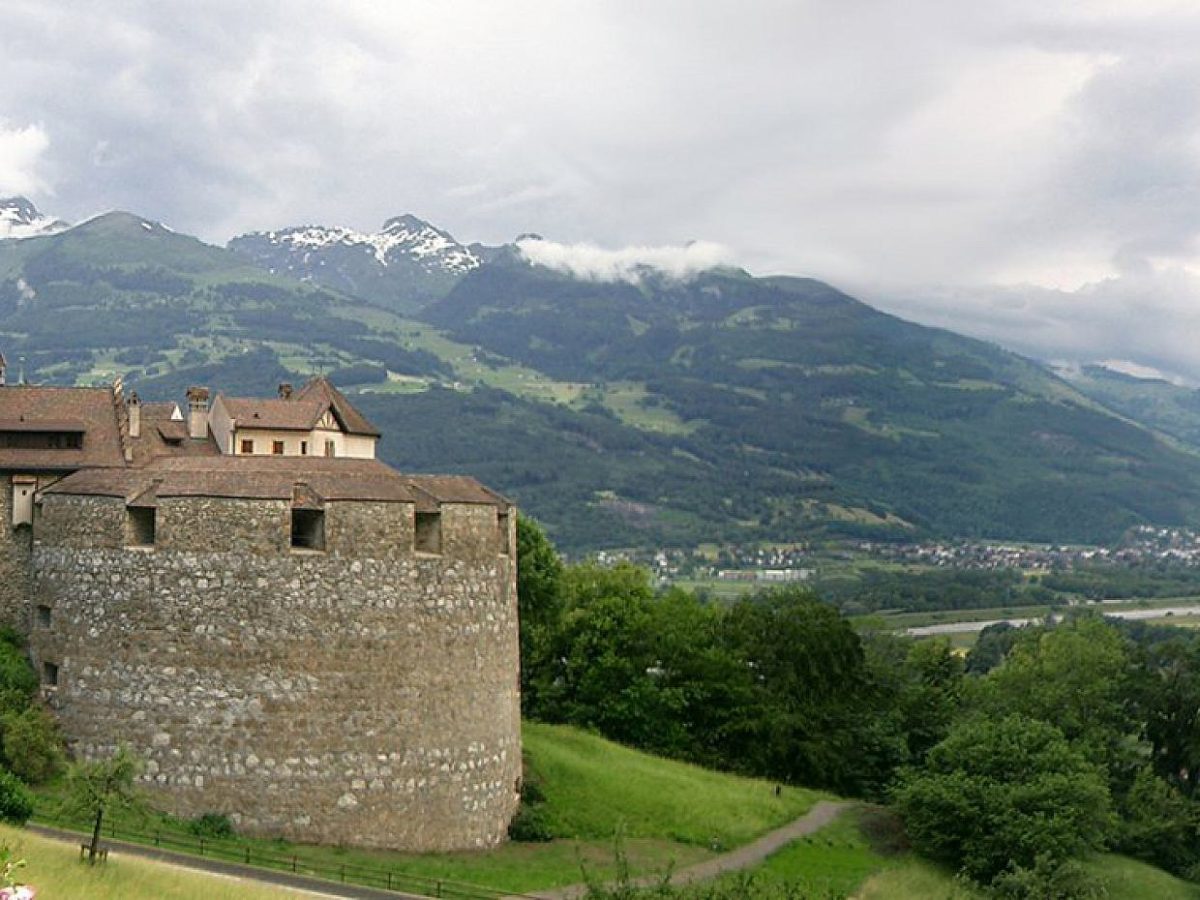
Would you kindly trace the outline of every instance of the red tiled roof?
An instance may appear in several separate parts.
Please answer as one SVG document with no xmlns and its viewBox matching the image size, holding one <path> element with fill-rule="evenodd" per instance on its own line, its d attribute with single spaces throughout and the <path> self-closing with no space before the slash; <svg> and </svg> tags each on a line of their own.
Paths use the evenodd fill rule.
<svg viewBox="0 0 1200 900">
<path fill-rule="evenodd" d="M 54 426 L 69 425 L 74 432 L 83 431 L 82 449 L 52 449 L 0 448 L 0 470 L 19 471 L 58 471 L 79 469 L 85 467 L 123 467 L 125 463 L 112 391 L 108 388 L 83 388 L 18 385 L 0 386 L 0 421 L 14 423 L 39 421 Z M 47 430 L 67 430 L 56 427 Z"/>
<path fill-rule="evenodd" d="M 274 398 L 270 399 L 248 398 L 235 398 L 221 395 L 221 401 L 239 429 L 256 428 L 279 430 L 310 431 L 317 423 L 326 408 L 325 404 L 310 400 Z"/>
<path fill-rule="evenodd" d="M 434 508 L 441 502 L 508 506 L 507 501 L 468 476 L 436 476 L 402 475 L 378 460 L 308 457 L 268 457 L 219 455 L 212 457 L 163 457 L 142 468 L 121 471 L 87 470 L 76 472 L 44 490 L 45 494 L 96 495 L 140 500 L 151 487 L 156 497 L 208 497 L 293 500 L 297 485 L 326 501 L 350 500 L 413 503 L 420 508 Z"/>
<path fill-rule="evenodd" d="M 318 376 L 311 379 L 298 393 L 295 401 L 317 400 L 327 405 L 337 419 L 345 432 L 349 434 L 379 437 L 380 433 L 377 428 L 358 411 L 341 392 L 336 389 L 328 379 L 323 376 Z"/>
</svg>

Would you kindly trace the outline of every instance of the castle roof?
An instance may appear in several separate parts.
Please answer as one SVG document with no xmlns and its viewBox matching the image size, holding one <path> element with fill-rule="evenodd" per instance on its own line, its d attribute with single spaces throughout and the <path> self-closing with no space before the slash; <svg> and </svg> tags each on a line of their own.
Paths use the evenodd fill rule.
<svg viewBox="0 0 1200 900">
<path fill-rule="evenodd" d="M 258 428 L 278 430 L 312 431 L 327 407 L 318 402 L 292 399 L 234 398 L 221 394 L 221 400 L 226 410 L 240 428 Z"/>
<path fill-rule="evenodd" d="M 61 471 L 92 467 L 121 467 L 125 465 L 113 390 L 109 388 L 91 388 L 9 385 L 0 388 L 0 434 L 40 433 L 82 435 L 81 446 L 53 449 L 6 445 L 21 442 L 0 440 L 0 470 L 45 471 Z"/>
<path fill-rule="evenodd" d="M 221 452 L 211 436 L 204 440 L 193 440 L 189 438 L 187 423 L 180 418 L 174 418 L 179 406 L 172 402 L 149 402 L 141 404 L 140 415 L 141 424 L 139 437 L 130 439 L 133 455 L 132 465 L 143 466 L 157 458 L 168 456 L 194 457 L 199 456 L 217 456 Z"/>
<path fill-rule="evenodd" d="M 169 457 L 155 460 L 142 468 L 118 470 L 84 470 L 71 475 L 45 489 L 42 494 L 55 494 L 120 497 L 136 505 L 148 505 L 164 497 L 213 497 L 217 498 L 293 500 L 298 494 L 327 501 L 411 502 L 420 510 L 434 510 L 441 503 L 464 503 L 508 507 L 509 501 L 467 476 L 404 475 L 377 460 L 315 457 L 219 456 L 209 457 Z"/>
<path fill-rule="evenodd" d="M 381 433 L 323 375 L 312 378 L 293 398 L 239 398 L 220 395 L 221 402 L 230 416 L 234 419 L 238 428 L 259 428 L 273 430 L 311 431 L 328 410 L 346 434 L 379 437 Z"/>
<path fill-rule="evenodd" d="M 315 400 L 327 405 L 345 432 L 349 434 L 379 437 L 380 433 L 376 427 L 352 405 L 346 397 L 324 376 L 315 376 L 297 393 L 296 400 L 301 402 Z"/>
</svg>

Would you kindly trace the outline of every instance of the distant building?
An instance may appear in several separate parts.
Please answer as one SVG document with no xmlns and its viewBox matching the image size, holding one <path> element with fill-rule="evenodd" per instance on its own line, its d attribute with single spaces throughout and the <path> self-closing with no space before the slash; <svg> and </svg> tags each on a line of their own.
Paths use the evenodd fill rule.
<svg viewBox="0 0 1200 900">
<path fill-rule="evenodd" d="M 0 616 L 27 633 L 44 695 L 77 757 L 96 758 L 126 742 L 146 760 L 144 779 L 172 814 L 224 813 L 247 832 L 300 840 L 429 851 L 487 847 L 504 840 L 521 773 L 514 507 L 469 477 L 404 475 L 374 459 L 378 431 L 324 378 L 267 400 L 217 396 L 210 410 L 207 389 L 190 388 L 185 411 L 175 403 L 144 403 L 121 389 L 4 385 L 0 357 Z"/>
</svg>

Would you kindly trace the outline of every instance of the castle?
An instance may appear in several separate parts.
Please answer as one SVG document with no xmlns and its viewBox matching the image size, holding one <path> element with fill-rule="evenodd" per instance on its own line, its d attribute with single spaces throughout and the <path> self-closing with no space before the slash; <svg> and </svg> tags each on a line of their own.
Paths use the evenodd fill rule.
<svg viewBox="0 0 1200 900">
<path fill-rule="evenodd" d="M 141 402 L 121 389 L 7 385 L 0 355 L 0 616 L 26 633 L 45 697 L 77 758 L 99 758 L 126 743 L 145 759 L 143 779 L 166 810 L 181 817 L 223 812 L 244 832 L 314 842 L 432 851 L 489 847 L 502 841 L 517 804 L 521 769 L 514 507 L 503 498 L 467 477 L 402 475 L 374 458 L 379 433 L 327 379 L 315 378 L 298 391 L 282 384 L 276 399 L 236 398 L 189 388 L 185 405 Z"/>
</svg>

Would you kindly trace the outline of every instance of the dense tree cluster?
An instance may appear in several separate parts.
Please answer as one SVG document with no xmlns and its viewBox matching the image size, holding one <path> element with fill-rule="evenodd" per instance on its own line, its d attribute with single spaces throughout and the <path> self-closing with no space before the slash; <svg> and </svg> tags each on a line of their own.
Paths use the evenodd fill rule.
<svg viewBox="0 0 1200 900">
<path fill-rule="evenodd" d="M 915 849 L 1008 897 L 1092 897 L 1099 888 L 1077 860 L 1095 849 L 1112 848 L 1200 881 L 1200 636 L 1180 629 L 1108 621 L 1084 611 L 1056 623 L 987 629 L 965 660 L 943 640 L 918 641 L 855 631 L 834 607 L 803 588 L 761 592 L 725 606 L 680 589 L 655 590 L 646 571 L 624 564 L 609 569 L 589 562 L 564 567 L 538 526 L 520 522 L 523 705 L 527 717 L 576 724 L 643 749 L 712 766 L 889 802 L 902 816 Z"/>
</svg>

